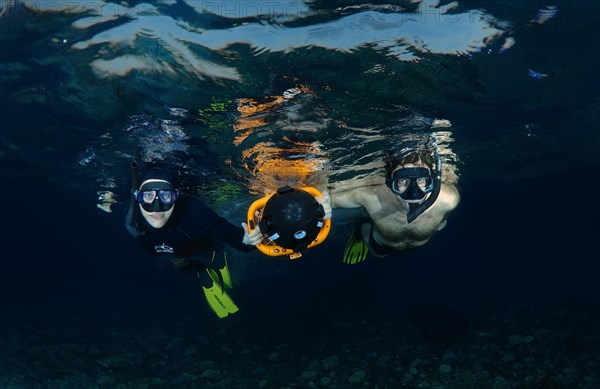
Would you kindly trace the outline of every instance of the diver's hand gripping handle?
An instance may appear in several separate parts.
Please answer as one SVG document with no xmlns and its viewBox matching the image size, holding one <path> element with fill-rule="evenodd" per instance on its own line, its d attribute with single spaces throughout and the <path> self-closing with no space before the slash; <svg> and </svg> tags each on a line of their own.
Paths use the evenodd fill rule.
<svg viewBox="0 0 600 389">
<path fill-rule="evenodd" d="M 243 243 L 247 245 L 253 245 L 255 246 L 261 243 L 263 239 L 263 237 L 259 229 L 250 228 L 249 225 L 254 226 L 254 221 L 249 221 L 248 225 L 242 221 L 242 227 L 244 231 Z"/>
</svg>

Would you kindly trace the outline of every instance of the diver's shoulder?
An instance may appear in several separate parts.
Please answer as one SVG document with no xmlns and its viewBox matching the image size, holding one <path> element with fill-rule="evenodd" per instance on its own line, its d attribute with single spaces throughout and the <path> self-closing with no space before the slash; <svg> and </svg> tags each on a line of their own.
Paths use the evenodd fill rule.
<svg viewBox="0 0 600 389">
<path fill-rule="evenodd" d="M 460 200 L 460 194 L 456 186 L 451 184 L 446 184 L 442 183 L 439 199 L 446 209 L 451 210 L 455 208 L 459 204 Z"/>
<path fill-rule="evenodd" d="M 210 209 L 204 202 L 199 199 L 195 197 L 187 196 L 181 196 L 177 202 L 179 204 L 181 200 L 182 207 L 189 213 L 202 212 L 200 213 L 210 211 Z"/>
<path fill-rule="evenodd" d="M 209 207 L 205 205 L 202 201 L 194 197 L 188 196 L 180 196 L 177 200 L 175 207 L 175 212 L 177 212 L 183 220 L 201 218 L 212 212 Z"/>
<path fill-rule="evenodd" d="M 330 182 L 328 186 L 328 191 L 332 194 L 340 194 L 346 192 L 361 192 L 367 189 L 380 185 L 385 185 L 385 179 L 379 176 L 375 177 L 368 176 L 370 177 L 353 178 L 341 181 L 335 182 Z"/>
<path fill-rule="evenodd" d="M 198 231 L 204 231 L 206 225 L 210 225 L 216 221 L 219 217 L 216 213 L 203 202 L 195 197 L 187 196 L 182 196 L 177 199 L 175 211 L 177 212 L 177 216 L 175 220 L 176 225 L 190 235 L 196 235 Z"/>
<path fill-rule="evenodd" d="M 357 206 L 364 206 L 376 198 L 381 189 L 382 185 L 368 185 L 349 188 L 329 190 L 334 207 L 341 207 L 348 206 L 353 203 Z"/>
</svg>

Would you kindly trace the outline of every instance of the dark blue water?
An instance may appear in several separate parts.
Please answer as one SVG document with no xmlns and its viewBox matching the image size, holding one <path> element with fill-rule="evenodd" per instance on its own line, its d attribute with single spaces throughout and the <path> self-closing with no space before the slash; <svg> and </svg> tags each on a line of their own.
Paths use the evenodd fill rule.
<svg viewBox="0 0 600 389">
<path fill-rule="evenodd" d="M 600 255 L 596 194 L 600 157 L 598 19 L 600 4 L 594 1 L 546 2 L 485 1 L 435 2 L 214 2 L 184 1 L 109 3 L 28 1 L 2 1 L 0 21 L 0 178 L 5 195 L 0 274 L 0 388 L 114 387 L 282 388 L 286 387 L 589 388 L 599 387 Z M 335 209 L 332 231 L 327 241 L 293 264 L 261 255 L 229 253 L 239 313 L 221 321 L 208 309 L 195 279 L 142 252 L 125 231 L 121 215 L 97 208 L 99 192 L 122 202 L 128 193 L 128 163 L 136 156 L 146 160 L 166 158 L 185 171 L 186 189 L 238 224 L 251 201 L 279 185 L 313 183 L 334 187 L 353 177 L 381 175 L 383 150 L 401 137 L 436 132 L 448 163 L 456 167 L 461 201 L 444 230 L 416 250 L 347 267 L 340 258 L 356 213 Z M 434 119 L 447 121 L 448 126 L 434 128 Z"/>
</svg>

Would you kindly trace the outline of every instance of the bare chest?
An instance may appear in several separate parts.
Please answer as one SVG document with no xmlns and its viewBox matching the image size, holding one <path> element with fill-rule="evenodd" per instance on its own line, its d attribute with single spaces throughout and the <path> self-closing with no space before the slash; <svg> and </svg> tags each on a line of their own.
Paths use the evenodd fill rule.
<svg viewBox="0 0 600 389">
<path fill-rule="evenodd" d="M 377 231 L 386 244 L 397 249 L 402 249 L 419 246 L 427 242 L 438 229 L 444 220 L 444 212 L 434 205 L 410 224 L 407 221 L 407 210 L 401 207 L 383 209 L 379 209 L 377 213 L 379 217 L 372 218 Z"/>
</svg>

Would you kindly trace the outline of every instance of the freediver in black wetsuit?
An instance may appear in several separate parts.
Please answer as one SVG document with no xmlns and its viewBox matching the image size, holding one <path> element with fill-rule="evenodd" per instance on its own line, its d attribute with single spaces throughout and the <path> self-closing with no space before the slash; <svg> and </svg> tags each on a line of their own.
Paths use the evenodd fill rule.
<svg viewBox="0 0 600 389">
<path fill-rule="evenodd" d="M 160 168 L 152 168 L 147 170 L 139 177 L 136 162 L 132 166 L 132 198 L 126 220 L 126 228 L 149 254 L 165 256 L 183 272 L 195 271 L 202 284 L 203 290 L 209 304 L 218 316 L 222 318 L 239 310 L 223 288 L 231 288 L 231 281 L 225 257 L 217 259 L 215 254 L 223 243 L 239 251 L 246 252 L 253 251 L 255 245 L 261 242 L 262 236 L 258 229 L 250 233 L 244 222 L 241 228 L 234 225 L 195 198 L 183 196 L 178 190 L 176 176 L 171 171 Z"/>
</svg>

